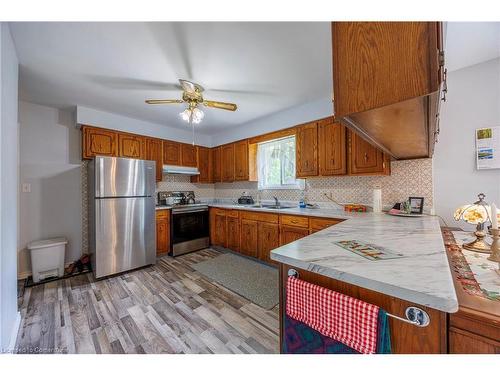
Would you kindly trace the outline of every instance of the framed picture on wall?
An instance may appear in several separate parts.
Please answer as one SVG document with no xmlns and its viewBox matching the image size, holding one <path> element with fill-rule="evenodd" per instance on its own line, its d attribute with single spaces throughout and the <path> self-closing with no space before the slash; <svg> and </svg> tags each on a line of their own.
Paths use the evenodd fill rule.
<svg viewBox="0 0 500 375">
<path fill-rule="evenodd" d="M 421 214 L 423 213 L 424 199 L 423 197 L 409 197 L 409 202 L 411 209 L 411 213 L 416 214 Z"/>
</svg>

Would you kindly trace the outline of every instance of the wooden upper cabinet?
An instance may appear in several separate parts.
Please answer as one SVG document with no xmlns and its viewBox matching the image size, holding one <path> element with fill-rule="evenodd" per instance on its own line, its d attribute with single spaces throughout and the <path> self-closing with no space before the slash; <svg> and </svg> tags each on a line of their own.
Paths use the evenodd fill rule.
<svg viewBox="0 0 500 375">
<path fill-rule="evenodd" d="M 181 164 L 182 166 L 191 167 L 197 167 L 197 163 L 198 159 L 197 157 L 198 147 L 190 144 L 186 144 L 182 143 L 181 146 Z"/>
<path fill-rule="evenodd" d="M 196 176 L 192 176 L 191 179 L 192 182 L 203 183 L 212 183 L 212 153 L 210 149 L 206 147 L 198 146 L 198 156 L 197 154 L 198 161 L 198 167 L 200 174 Z"/>
<path fill-rule="evenodd" d="M 319 173 L 321 176 L 342 175 L 347 173 L 346 130 L 343 125 L 334 122 L 333 118 L 320 121 L 318 132 L 319 154 Z"/>
<path fill-rule="evenodd" d="M 354 175 L 371 175 L 390 174 L 390 162 L 384 153 L 350 130 L 349 135 L 349 174 Z"/>
<path fill-rule="evenodd" d="M 161 181 L 163 172 L 163 160 L 162 143 L 162 139 L 148 138 L 146 140 L 146 159 L 156 161 L 156 181 Z"/>
<path fill-rule="evenodd" d="M 119 151 L 119 157 L 129 158 L 144 159 L 146 155 L 145 154 L 145 138 L 142 136 L 132 134 L 122 133 L 118 133 Z"/>
<path fill-rule="evenodd" d="M 336 117 L 341 117 L 354 113 L 361 112 L 429 94 L 439 89 L 439 22 L 332 22 L 334 105 Z"/>
<path fill-rule="evenodd" d="M 314 122 L 298 126 L 296 132 L 296 177 L 300 178 L 303 177 L 318 176 L 318 127 L 317 122 Z"/>
<path fill-rule="evenodd" d="M 212 182 L 216 183 L 218 182 L 222 182 L 221 165 L 221 148 L 220 146 L 211 149 L 212 163 Z"/>
<path fill-rule="evenodd" d="M 234 181 L 248 181 L 249 177 L 249 149 L 248 140 L 245 140 L 234 143 L 234 158 L 235 162 L 234 173 Z"/>
<path fill-rule="evenodd" d="M 234 174 L 235 160 L 234 152 L 235 148 L 234 147 L 234 143 L 221 146 L 221 164 L 222 182 L 233 182 L 235 178 Z"/>
<path fill-rule="evenodd" d="M 115 131 L 86 126 L 82 126 L 82 159 L 90 159 L 97 155 L 114 157 L 118 156 L 118 135 Z"/>
<path fill-rule="evenodd" d="M 169 165 L 181 165 L 181 150 L 180 143 L 172 141 L 164 140 L 163 143 L 163 163 Z"/>
</svg>

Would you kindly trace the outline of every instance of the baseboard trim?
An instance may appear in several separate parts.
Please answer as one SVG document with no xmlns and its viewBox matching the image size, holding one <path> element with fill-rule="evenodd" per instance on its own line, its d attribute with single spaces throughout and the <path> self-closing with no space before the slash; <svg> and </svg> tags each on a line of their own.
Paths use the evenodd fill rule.
<svg viewBox="0 0 500 375">
<path fill-rule="evenodd" d="M 12 329 L 11 336 L 9 344 L 8 349 L 9 352 L 13 353 L 15 349 L 17 338 L 20 327 L 21 321 L 21 315 L 19 311 L 18 310 L 15 323 Z"/>
<path fill-rule="evenodd" d="M 17 278 L 18 280 L 22 280 L 26 279 L 30 276 L 32 276 L 32 272 L 29 270 L 22 272 L 18 272 Z M 69 262 L 64 265 L 65 269 L 71 264 L 75 262 Z"/>
</svg>

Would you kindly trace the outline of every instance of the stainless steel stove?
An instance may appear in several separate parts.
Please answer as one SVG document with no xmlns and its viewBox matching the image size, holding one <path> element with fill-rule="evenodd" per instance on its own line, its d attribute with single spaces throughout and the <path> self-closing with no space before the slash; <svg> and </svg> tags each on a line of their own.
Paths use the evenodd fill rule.
<svg viewBox="0 0 500 375">
<path fill-rule="evenodd" d="M 208 205 L 202 203 L 196 202 L 194 191 L 174 192 L 163 191 L 158 193 L 158 201 L 159 205 L 171 207 L 172 216 L 171 221 L 171 250 L 168 255 L 175 256 L 206 248 L 209 246 L 209 220 Z"/>
</svg>

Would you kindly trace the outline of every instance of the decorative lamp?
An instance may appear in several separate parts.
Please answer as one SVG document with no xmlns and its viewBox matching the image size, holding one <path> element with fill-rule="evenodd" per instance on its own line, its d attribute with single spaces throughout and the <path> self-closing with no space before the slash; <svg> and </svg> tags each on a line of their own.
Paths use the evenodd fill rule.
<svg viewBox="0 0 500 375">
<path fill-rule="evenodd" d="M 484 253 L 490 253 L 491 251 L 490 246 L 484 240 L 485 235 L 486 237 L 485 223 L 490 220 L 490 207 L 484 200 L 486 194 L 480 193 L 478 196 L 479 200 L 472 204 L 461 206 L 455 211 L 454 218 L 457 221 L 462 220 L 470 224 L 476 225 L 476 230 L 474 234 L 477 238 L 473 241 L 463 245 L 463 248 L 473 251 Z"/>
</svg>

